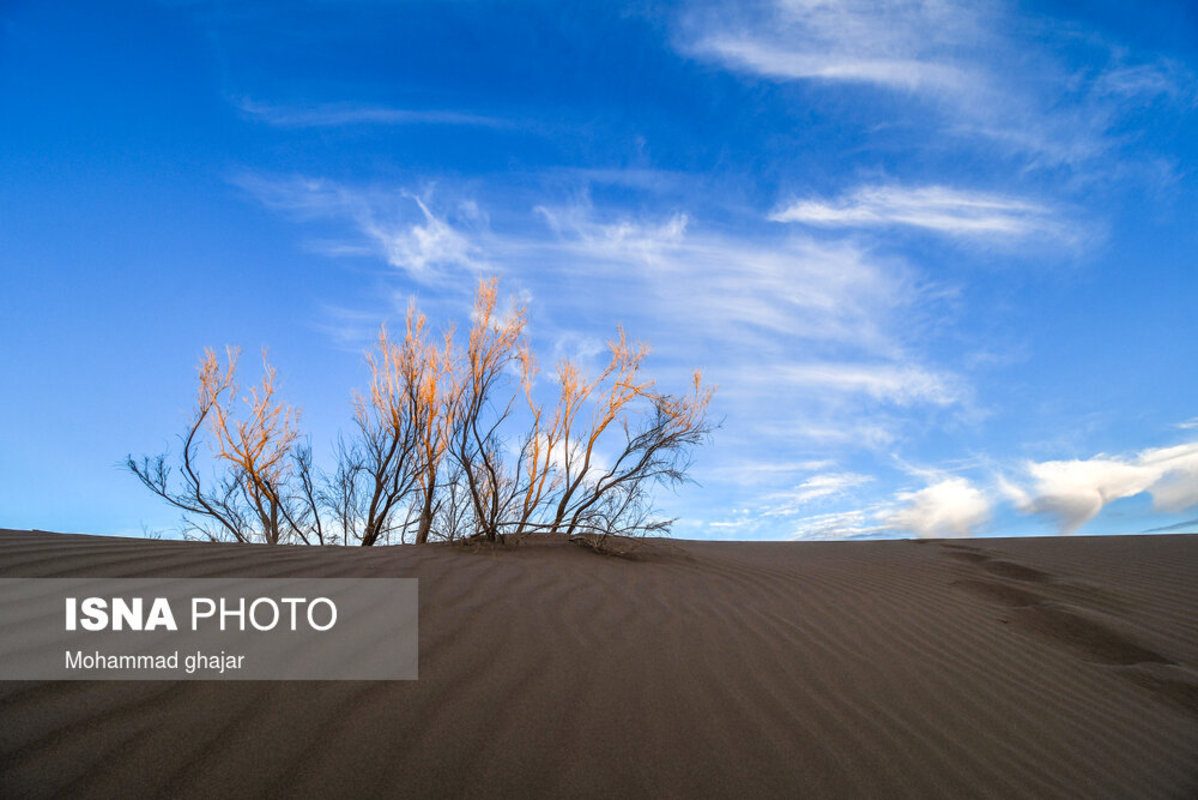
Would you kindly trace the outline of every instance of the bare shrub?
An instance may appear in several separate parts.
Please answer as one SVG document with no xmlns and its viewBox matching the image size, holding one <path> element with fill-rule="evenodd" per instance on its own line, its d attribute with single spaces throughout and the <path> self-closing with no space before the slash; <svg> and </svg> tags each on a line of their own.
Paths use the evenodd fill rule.
<svg viewBox="0 0 1198 800">
<path fill-rule="evenodd" d="M 186 432 L 181 437 L 182 448 L 177 467 L 168 466 L 166 453 L 137 460 L 129 455 L 125 466 L 151 491 L 185 512 L 186 533 L 212 539 L 276 544 L 285 542 L 324 543 L 320 517 L 320 502 L 312 480 L 310 448 L 299 440 L 297 410 L 282 403 L 277 394 L 275 369 L 269 365 L 263 352 L 263 381 L 240 398 L 246 408 L 239 408 L 236 374 L 239 351 L 230 347 L 223 367 L 212 349 L 206 349 L 198 368 L 199 386 L 197 403 Z M 205 463 L 214 466 L 215 477 L 205 480 Z M 207 440 L 211 453 L 206 459 L 201 445 Z"/>
<path fill-rule="evenodd" d="M 210 349 L 201 361 L 199 399 L 175 469 L 167 465 L 167 455 L 126 461 L 127 468 L 151 490 L 185 512 L 189 533 L 239 541 L 376 544 L 396 542 L 461 541 L 509 542 L 534 534 L 559 534 L 602 552 L 624 551 L 635 537 L 667 532 L 672 521 L 659 517 L 651 500 L 655 486 L 676 487 L 687 479 L 691 450 L 711 434 L 707 414 L 713 391 L 695 372 L 689 392 L 678 396 L 661 392 L 642 373 L 648 347 L 629 343 L 622 328 L 610 343 L 607 365 L 590 377 L 568 358 L 559 363 L 553 376 L 558 398 L 548 410 L 536 400 L 538 367 L 526 336 L 527 310 L 518 304 L 500 313 L 496 280 L 479 281 L 467 343 L 459 349 L 451 327 L 438 337 L 429 336 L 425 317 L 410 305 L 402 341 L 392 340 L 384 326 L 368 359 L 370 390 L 354 395 L 354 432 L 337 440 L 335 469 L 319 474 L 297 428 L 299 412 L 277 399 L 274 369 L 264 362 L 264 380 L 244 397 L 245 411 L 237 415 L 236 350 L 230 350 L 223 369 Z M 208 434 L 215 477 L 202 482 L 200 443 Z"/>
<path fill-rule="evenodd" d="M 372 378 L 368 395 L 355 394 L 354 407 L 355 438 L 339 441 L 338 463 L 327 496 L 347 538 L 368 546 L 397 537 L 402 542 L 414 525 L 416 542 L 427 541 L 435 510 L 438 473 L 448 441 L 453 409 L 453 374 L 451 334 L 441 350 L 427 341 L 425 317 L 409 306 L 403 342 L 394 342 L 381 327 L 375 350 L 366 356 Z"/>
</svg>

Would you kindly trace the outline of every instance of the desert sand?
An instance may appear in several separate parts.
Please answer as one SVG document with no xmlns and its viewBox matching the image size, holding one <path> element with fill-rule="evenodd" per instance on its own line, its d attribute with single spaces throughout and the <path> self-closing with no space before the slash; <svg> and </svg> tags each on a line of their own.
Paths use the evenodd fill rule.
<svg viewBox="0 0 1198 800">
<path fill-rule="evenodd" d="M 323 549 L 141 540 L 5 531 L 0 534 L 0 576 L 7 577 L 416 577 L 420 579 L 420 678 L 403 682 L 0 682 L 0 797 L 19 797 L 844 797 L 1198 798 L 1198 536 L 1095 537 L 810 543 L 671 542 L 649 546 L 635 559 L 603 557 L 561 540 L 470 552 L 445 546 Z"/>
</svg>

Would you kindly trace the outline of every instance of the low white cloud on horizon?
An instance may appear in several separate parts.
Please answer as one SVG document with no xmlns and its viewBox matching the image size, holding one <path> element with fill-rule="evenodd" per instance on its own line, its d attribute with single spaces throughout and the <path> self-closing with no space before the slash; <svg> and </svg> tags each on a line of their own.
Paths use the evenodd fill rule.
<svg viewBox="0 0 1198 800">
<path fill-rule="evenodd" d="M 739 510 L 734 516 L 711 523 L 712 528 L 719 531 L 757 532 L 774 529 L 781 525 L 790 529 L 794 539 L 843 539 L 913 535 L 922 538 L 953 538 L 974 536 L 991 520 L 994 504 L 993 495 L 962 476 L 904 466 L 904 471 L 925 481 L 922 489 L 904 489 L 879 496 L 870 490 L 880 483 L 878 476 L 854 471 L 816 471 L 791 488 L 764 493 L 757 501 Z M 769 474 L 756 468 L 755 474 Z M 829 464 L 815 464 L 821 467 L 834 466 Z"/>
<path fill-rule="evenodd" d="M 1172 512 L 1181 511 L 1198 504 L 1198 441 L 1171 447 L 1146 449 L 1132 456 L 1115 457 L 1099 455 L 1089 459 L 1064 460 L 1026 463 L 1024 468 L 1030 487 L 1005 479 L 1000 483 L 1001 489 L 1017 508 L 1025 513 L 1046 514 L 1059 518 L 1063 533 L 1073 532 L 1092 519 L 1109 503 L 1146 492 L 1152 495 L 1154 506 L 1159 510 Z"/>
<path fill-rule="evenodd" d="M 989 485 L 980 485 L 962 476 L 905 468 L 911 473 L 925 476 L 929 483 L 922 489 L 900 491 L 882 499 L 841 510 L 804 516 L 812 507 L 812 501 L 834 494 L 817 491 L 824 480 L 815 480 L 805 495 L 799 486 L 794 495 L 806 502 L 760 508 L 759 517 L 780 516 L 790 518 L 796 539 L 855 538 L 913 534 L 921 538 L 956 538 L 973 536 L 983 530 L 1003 501 L 1025 515 L 1049 515 L 1058 521 L 1060 533 L 1070 534 L 1097 516 L 1110 503 L 1146 492 L 1151 494 L 1155 510 L 1176 513 L 1198 506 L 1198 441 L 1173 446 L 1146 449 L 1132 455 L 1118 456 L 1098 455 L 1088 459 L 1025 462 L 1023 484 L 998 474 Z M 826 479 L 838 491 L 867 485 L 873 476 L 854 475 L 852 481 L 837 482 L 833 474 Z M 1156 529 L 1162 531 L 1192 527 L 1192 520 Z M 749 520 L 741 519 L 738 527 L 749 527 Z"/>
<path fill-rule="evenodd" d="M 1085 459 L 1026 462 L 1023 467 L 1028 487 L 999 475 L 990 489 L 979 488 L 965 478 L 956 476 L 939 479 L 919 491 L 898 493 L 893 500 L 876 507 L 871 517 L 878 523 L 873 532 L 894 529 L 910 531 L 922 537 L 970 536 L 987 523 L 999 501 L 1005 499 L 1024 514 L 1046 514 L 1058 519 L 1061 533 L 1072 533 L 1094 518 L 1110 503 L 1146 492 L 1151 494 L 1155 510 L 1166 512 L 1180 512 L 1198 505 L 1198 441 L 1168 447 L 1148 448 L 1131 455 L 1117 456 L 1099 455 Z"/>
<path fill-rule="evenodd" d="M 796 513 L 804 509 L 794 506 L 793 539 L 842 539 L 912 535 L 921 538 L 962 538 L 974 536 L 991 519 L 994 503 L 989 494 L 962 476 L 940 476 L 921 489 L 898 492 L 886 499 L 856 508 L 800 517 Z"/>
<path fill-rule="evenodd" d="M 918 491 L 901 493 L 896 497 L 899 507 L 881 514 L 881 520 L 891 528 L 912 532 L 921 538 L 960 538 L 972 536 L 991 516 L 992 503 L 987 496 L 963 477 L 956 476 L 943 479 Z"/>
</svg>

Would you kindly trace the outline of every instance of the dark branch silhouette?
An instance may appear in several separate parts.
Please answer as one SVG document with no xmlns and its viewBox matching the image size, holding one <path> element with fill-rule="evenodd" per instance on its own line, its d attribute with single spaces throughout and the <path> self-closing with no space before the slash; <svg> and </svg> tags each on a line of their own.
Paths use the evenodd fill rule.
<svg viewBox="0 0 1198 800">
<path fill-rule="evenodd" d="M 479 282 L 465 348 L 456 346 L 452 327 L 437 339 L 428 336 L 425 317 L 410 306 L 402 341 L 391 340 L 384 326 L 367 358 L 370 374 L 369 392 L 355 395 L 353 434 L 337 439 L 335 468 L 328 474 L 314 468 L 311 447 L 299 437 L 297 410 L 279 401 L 274 370 L 263 358 L 263 380 L 238 402 L 237 351 L 230 348 L 224 367 L 210 349 L 200 362 L 198 402 L 182 441 L 177 467 L 168 466 L 168 454 L 126 460 L 126 467 L 149 489 L 183 512 L 188 535 L 244 542 L 375 545 L 380 543 L 479 540 L 513 542 L 531 534 L 562 534 L 600 550 L 609 549 L 609 537 L 635 537 L 667 532 L 672 521 L 655 514 L 652 488 L 674 488 L 687 480 L 691 451 L 711 434 L 707 413 L 713 392 L 696 373 L 686 395 L 663 394 L 641 372 L 649 348 L 629 343 L 622 328 L 610 343 L 608 364 L 590 378 L 568 358 L 556 368 L 557 400 L 549 411 L 536 401 L 537 366 L 526 336 L 526 309 L 520 305 L 500 314 L 496 280 Z"/>
</svg>

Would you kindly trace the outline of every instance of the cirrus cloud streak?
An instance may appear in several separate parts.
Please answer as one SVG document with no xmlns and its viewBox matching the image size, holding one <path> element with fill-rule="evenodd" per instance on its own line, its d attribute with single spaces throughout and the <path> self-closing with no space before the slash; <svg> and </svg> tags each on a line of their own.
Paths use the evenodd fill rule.
<svg viewBox="0 0 1198 800">
<path fill-rule="evenodd" d="M 911 187 L 895 185 L 874 185 L 861 187 L 834 200 L 812 199 L 796 200 L 774 211 L 769 218 L 777 222 L 798 223 L 822 227 L 912 227 L 954 237 L 985 238 L 1024 238 L 1036 235 L 1053 235 L 1058 238 L 1068 238 L 1070 234 L 1055 212 L 1046 205 L 1006 195 L 966 191 L 938 185 Z"/>
</svg>

